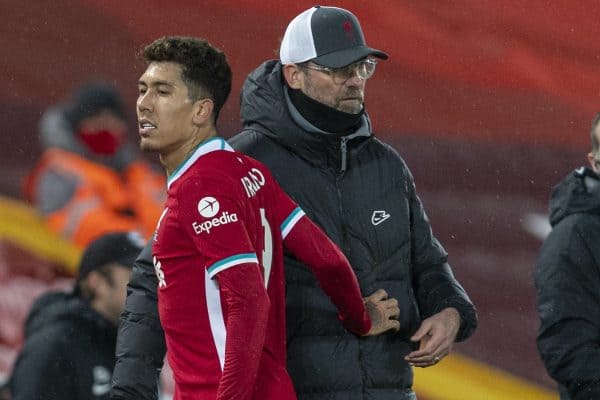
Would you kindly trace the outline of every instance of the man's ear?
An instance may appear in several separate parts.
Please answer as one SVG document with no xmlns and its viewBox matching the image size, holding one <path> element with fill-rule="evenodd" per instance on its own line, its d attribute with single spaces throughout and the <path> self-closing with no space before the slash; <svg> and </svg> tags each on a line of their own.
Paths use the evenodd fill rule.
<svg viewBox="0 0 600 400">
<path fill-rule="evenodd" d="M 293 89 L 301 89 L 303 86 L 303 82 L 304 77 L 301 70 L 297 65 L 293 64 L 287 64 L 283 66 L 283 75 L 289 87 Z"/>
<path fill-rule="evenodd" d="M 88 298 L 96 298 L 101 292 L 105 290 L 105 286 L 108 284 L 105 277 L 100 273 L 94 270 L 95 271 L 90 271 L 81 284 L 83 290 Z"/>
<path fill-rule="evenodd" d="M 212 122 L 212 115 L 214 107 L 214 103 L 211 99 L 206 98 L 198 100 L 194 103 L 193 118 L 193 123 L 197 125 L 204 125 L 208 122 Z"/>
</svg>

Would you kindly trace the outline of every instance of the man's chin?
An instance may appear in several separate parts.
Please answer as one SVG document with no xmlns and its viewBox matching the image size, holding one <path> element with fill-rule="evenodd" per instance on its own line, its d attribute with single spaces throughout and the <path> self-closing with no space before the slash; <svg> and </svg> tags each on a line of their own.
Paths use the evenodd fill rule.
<svg viewBox="0 0 600 400">
<path fill-rule="evenodd" d="M 358 100 L 345 100 L 341 102 L 340 103 L 338 109 L 340 111 L 351 114 L 359 114 L 363 107 L 363 105 L 362 101 Z"/>
<path fill-rule="evenodd" d="M 153 153 L 158 151 L 158 148 L 152 143 L 149 140 L 145 139 L 141 139 L 140 144 L 140 150 L 144 152 Z"/>
</svg>

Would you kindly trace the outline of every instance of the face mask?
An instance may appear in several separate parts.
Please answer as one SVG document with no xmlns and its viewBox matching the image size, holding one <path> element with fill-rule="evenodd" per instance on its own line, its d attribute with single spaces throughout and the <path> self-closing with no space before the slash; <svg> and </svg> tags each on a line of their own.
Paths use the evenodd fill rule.
<svg viewBox="0 0 600 400">
<path fill-rule="evenodd" d="M 107 130 L 102 130 L 93 132 L 83 131 L 79 131 L 78 134 L 79 137 L 89 150 L 95 154 L 109 156 L 114 155 L 121 144 L 121 135 Z"/>
</svg>

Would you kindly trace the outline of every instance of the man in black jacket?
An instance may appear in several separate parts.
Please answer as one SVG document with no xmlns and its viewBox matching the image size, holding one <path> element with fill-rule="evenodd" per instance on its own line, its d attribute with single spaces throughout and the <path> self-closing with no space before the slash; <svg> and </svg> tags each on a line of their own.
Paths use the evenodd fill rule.
<svg viewBox="0 0 600 400">
<path fill-rule="evenodd" d="M 591 132 L 592 151 L 587 155 L 591 168 L 581 167 L 570 174 L 554 188 L 550 202 L 550 220 L 552 231 L 543 244 L 537 263 L 535 277 L 540 325 L 537 340 L 538 350 L 550 375 L 558 382 L 562 400 L 585 400 L 600 399 L 600 244 L 600 146 L 600 113 L 593 120 Z"/>
<path fill-rule="evenodd" d="M 415 190 L 412 176 L 405 163 L 393 149 L 372 136 L 370 121 L 363 105 L 365 81 L 373 75 L 377 59 L 388 58 L 385 53 L 367 46 L 358 21 L 349 11 L 331 7 L 316 7 L 305 11 L 290 23 L 282 42 L 281 59 L 264 63 L 248 77 L 242 92 L 242 118 L 245 130 L 231 140 L 233 147 L 266 163 L 280 184 L 343 251 L 355 270 L 363 295 L 382 288 L 399 302 L 401 331 L 366 339 L 347 333 L 337 319 L 336 309 L 319 287 L 315 278 L 298 260 L 286 257 L 288 368 L 300 399 L 414 399 L 411 365 L 423 367 L 434 365 L 450 352 L 453 342 L 470 336 L 476 325 L 475 309 L 446 262 L 447 254 L 432 234 L 427 218 Z M 156 379 L 164 354 L 164 341 L 156 314 L 156 279 L 151 272 L 151 255 L 148 246 L 136 262 L 117 344 L 117 363 L 113 379 L 113 398 L 156 398 Z M 157 368 L 149 373 L 143 366 L 150 362 Z"/>
<path fill-rule="evenodd" d="M 107 399 L 110 391 L 110 382 L 115 360 L 114 354 L 118 320 L 125 302 L 126 286 L 131 274 L 131 266 L 145 243 L 139 234 L 123 232 L 106 234 L 97 239 L 86 248 L 80 264 L 74 290 L 70 293 L 58 291 L 46 293 L 36 300 L 27 318 L 25 329 L 25 343 L 16 361 L 9 384 L 12 400 L 30 400 Z"/>
</svg>

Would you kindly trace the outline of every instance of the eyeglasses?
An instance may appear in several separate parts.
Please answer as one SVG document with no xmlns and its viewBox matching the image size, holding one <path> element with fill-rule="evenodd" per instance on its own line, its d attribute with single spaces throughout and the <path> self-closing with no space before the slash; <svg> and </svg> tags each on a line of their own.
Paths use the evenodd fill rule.
<svg viewBox="0 0 600 400">
<path fill-rule="evenodd" d="M 330 76 L 336 84 L 343 84 L 349 79 L 357 75 L 360 79 L 365 80 L 373 76 L 376 68 L 377 62 L 374 58 L 367 58 L 340 68 L 333 68 L 324 66 L 317 64 L 310 64 L 306 63 L 298 64 L 299 67 L 319 71 L 324 73 Z"/>
</svg>

